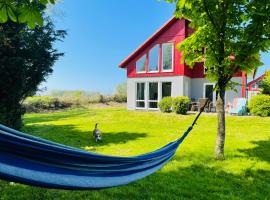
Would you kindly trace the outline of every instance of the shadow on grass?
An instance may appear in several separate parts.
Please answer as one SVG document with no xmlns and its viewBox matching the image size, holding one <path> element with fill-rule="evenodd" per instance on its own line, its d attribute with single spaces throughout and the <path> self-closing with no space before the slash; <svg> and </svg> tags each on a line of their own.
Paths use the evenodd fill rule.
<svg viewBox="0 0 270 200">
<path fill-rule="evenodd" d="M 118 144 L 125 143 L 132 140 L 136 140 L 136 139 L 145 137 L 148 135 L 145 133 L 141 133 L 119 132 L 108 132 L 102 133 L 102 138 L 103 138 L 101 142 L 95 142 L 91 130 L 87 131 L 83 131 L 79 130 L 73 125 L 26 125 L 24 128 L 24 132 L 39 137 L 55 142 L 74 147 L 81 148 L 89 147 L 88 150 L 95 150 L 96 147 L 109 145 L 112 144 Z"/>
<path fill-rule="evenodd" d="M 269 163 L 270 163 L 270 140 L 265 140 L 267 141 L 262 140 L 260 141 L 254 141 L 250 143 L 257 145 L 253 148 L 245 149 L 240 149 L 237 151 L 244 153 L 249 157 L 257 158 L 261 160 L 261 161 L 265 161 Z M 270 195 L 270 192 L 269 193 Z"/>
<path fill-rule="evenodd" d="M 160 171 L 144 179 L 125 186 L 94 191 L 77 191 L 51 190 L 35 187 L 26 186 L 18 184 L 14 185 L 10 185 L 9 183 L 0 181 L 0 192 L 2 195 L 3 199 L 61 199 L 113 199 L 163 199 L 161 200 L 170 199 L 244 199 L 265 199 L 269 198 L 270 184 L 269 186 L 270 173 L 269 171 L 257 170 L 259 171 L 248 170 L 240 175 L 236 175 L 201 165 L 194 165 L 184 168 L 178 167 L 171 171 Z"/>
<path fill-rule="evenodd" d="M 201 165 L 193 165 L 186 168 L 178 168 L 175 170 L 167 172 L 159 172 L 141 181 L 134 184 L 133 185 L 147 188 L 143 191 L 149 194 L 142 198 L 165 199 L 266 199 L 269 197 L 270 187 L 269 183 L 270 177 L 270 171 L 255 171 L 247 170 L 241 175 L 236 175 Z"/>
</svg>

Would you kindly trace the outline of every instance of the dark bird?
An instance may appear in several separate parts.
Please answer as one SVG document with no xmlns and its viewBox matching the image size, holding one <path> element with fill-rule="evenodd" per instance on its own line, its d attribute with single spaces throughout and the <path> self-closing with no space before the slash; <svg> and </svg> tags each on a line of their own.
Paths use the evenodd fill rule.
<svg viewBox="0 0 270 200">
<path fill-rule="evenodd" d="M 97 124 L 96 122 L 95 127 L 93 131 L 93 136 L 96 142 L 101 141 L 102 140 L 101 131 L 97 128 L 98 122 Z"/>
</svg>

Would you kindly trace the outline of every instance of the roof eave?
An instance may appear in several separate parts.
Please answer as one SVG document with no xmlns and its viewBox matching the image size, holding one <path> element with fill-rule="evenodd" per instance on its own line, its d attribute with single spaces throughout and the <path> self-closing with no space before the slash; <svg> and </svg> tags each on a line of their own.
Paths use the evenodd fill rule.
<svg viewBox="0 0 270 200">
<path fill-rule="evenodd" d="M 168 27 L 177 20 L 179 20 L 174 16 L 169 20 L 159 29 L 153 34 L 141 45 L 127 57 L 119 64 L 119 68 L 126 68 L 127 66 L 134 57 L 136 57 L 141 50 L 143 49 L 157 37 Z"/>
</svg>

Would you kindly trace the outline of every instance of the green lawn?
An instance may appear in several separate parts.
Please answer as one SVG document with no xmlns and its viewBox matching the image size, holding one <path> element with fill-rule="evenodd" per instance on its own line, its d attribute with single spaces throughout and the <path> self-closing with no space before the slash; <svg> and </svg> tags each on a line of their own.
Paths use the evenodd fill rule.
<svg viewBox="0 0 270 200">
<path fill-rule="evenodd" d="M 129 185 L 120 187 L 95 191 L 73 191 L 45 189 L 18 184 L 14 185 L 4 181 L 0 181 L 0 199 L 28 199 L 61 199 L 65 200 L 70 199 L 140 199 L 220 199 L 270 199 L 270 118 L 250 117 L 227 117 L 226 161 L 214 161 L 213 152 L 215 142 L 216 122 L 216 115 L 203 115 L 198 122 L 198 124 L 182 144 L 178 150 L 176 155 L 163 169 L 152 175 Z M 158 112 L 132 112 L 120 107 L 103 108 L 72 110 L 64 112 L 41 114 L 26 114 L 24 131 L 40 137 L 87 150 L 113 155 L 120 155 L 124 156 L 142 154 L 157 149 L 180 136 L 190 124 L 195 116 L 191 115 L 184 116 L 172 114 L 162 114 Z M 90 133 L 96 121 L 100 123 L 104 141 L 99 144 L 94 143 Z"/>
</svg>

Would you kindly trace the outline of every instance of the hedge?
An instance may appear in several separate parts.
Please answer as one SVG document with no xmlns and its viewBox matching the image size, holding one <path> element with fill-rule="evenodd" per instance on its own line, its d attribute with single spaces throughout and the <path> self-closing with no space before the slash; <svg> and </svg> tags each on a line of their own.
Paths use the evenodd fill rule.
<svg viewBox="0 0 270 200">
<path fill-rule="evenodd" d="M 262 95 L 257 95 L 253 97 L 252 98 L 249 102 L 248 107 L 252 115 L 255 115 L 265 117 L 270 116 L 270 95 L 266 95 L 260 94 Z"/>
</svg>

